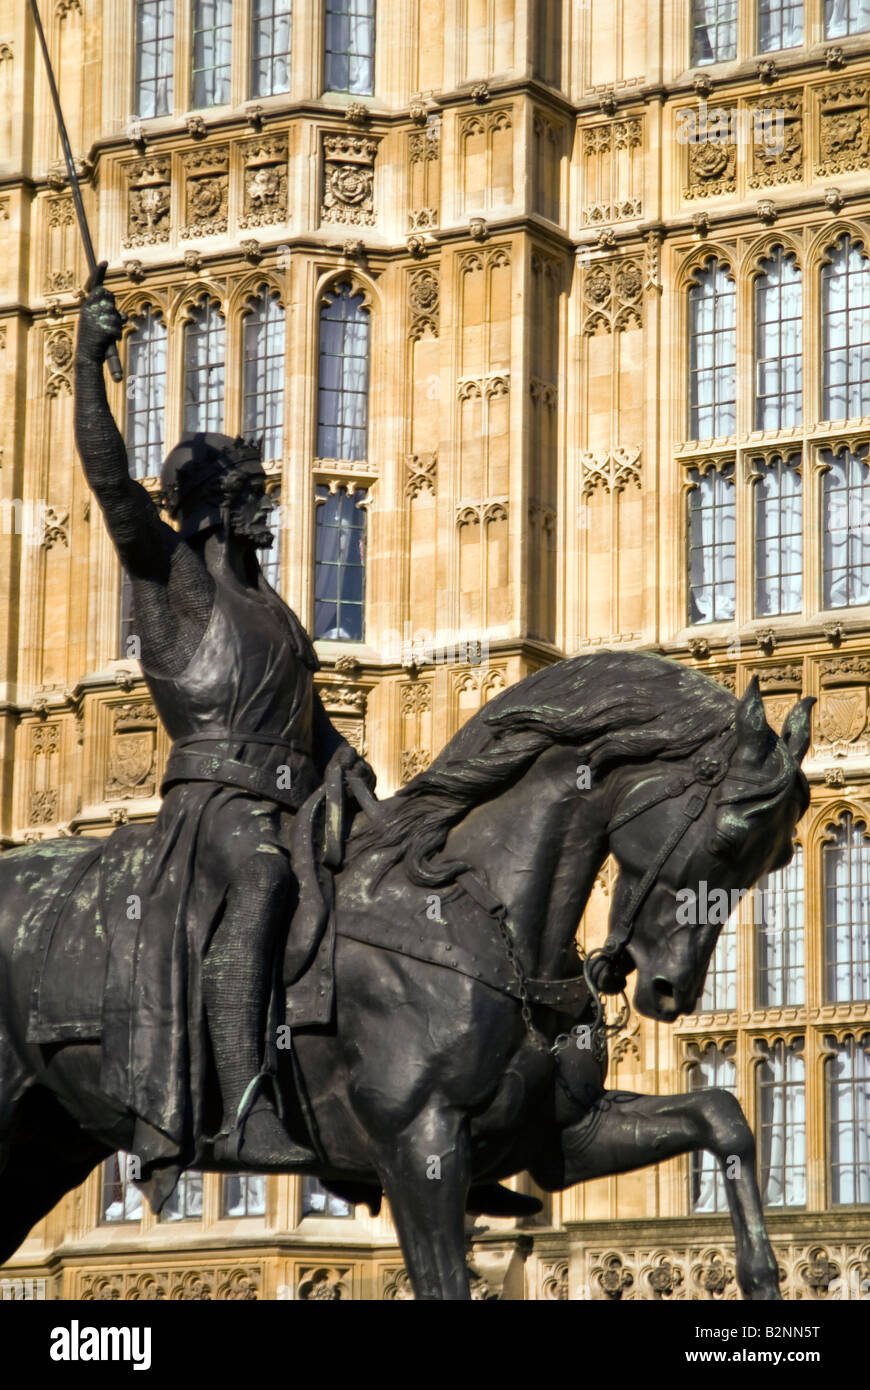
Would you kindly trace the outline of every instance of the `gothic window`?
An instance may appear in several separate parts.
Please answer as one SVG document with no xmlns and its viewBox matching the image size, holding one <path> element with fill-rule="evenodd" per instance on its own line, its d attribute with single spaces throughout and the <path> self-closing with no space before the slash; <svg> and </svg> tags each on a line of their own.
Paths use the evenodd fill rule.
<svg viewBox="0 0 870 1390">
<path fill-rule="evenodd" d="M 130 639 L 134 634 L 134 623 L 132 593 L 132 580 L 126 572 L 122 570 L 120 580 L 118 619 L 118 650 L 117 654 L 119 659 L 129 659 L 133 657 Z"/>
<path fill-rule="evenodd" d="M 247 434 L 263 438 L 263 461 L 275 461 L 282 457 L 284 387 L 285 313 L 276 293 L 263 286 L 255 299 L 250 301 L 244 320 L 243 430 Z"/>
<path fill-rule="evenodd" d="M 844 234 L 828 252 L 828 260 L 821 272 L 822 306 L 822 376 L 823 414 L 826 419 L 837 420 L 866 415 L 870 410 L 870 269 L 859 248 Z"/>
<path fill-rule="evenodd" d="M 829 1003 L 870 1000 L 870 916 L 867 911 L 870 900 L 870 841 L 865 823 L 845 814 L 829 842 L 823 847 L 823 860 L 826 981 L 826 998 Z"/>
<path fill-rule="evenodd" d="M 292 5 L 289 0 L 251 0 L 251 96 L 262 97 L 289 91 L 291 82 Z"/>
<path fill-rule="evenodd" d="M 803 591 L 802 483 L 799 455 L 784 460 L 780 456 L 768 462 L 759 460 L 755 465 L 755 616 L 768 616 L 801 611 Z"/>
<path fill-rule="evenodd" d="M 167 353 L 167 329 L 159 313 L 149 305 L 143 310 L 127 340 L 126 413 L 125 440 L 131 475 L 137 479 L 158 476 L 163 459 Z"/>
<path fill-rule="evenodd" d="M 374 88 L 375 0 L 326 0 L 325 21 L 325 90 L 364 95 L 372 95 Z"/>
<path fill-rule="evenodd" d="M 193 30 L 192 107 L 199 108 L 229 104 L 230 98 L 232 43 L 232 0 L 193 0 Z"/>
<path fill-rule="evenodd" d="M 694 440 L 734 434 L 736 427 L 736 287 L 726 267 L 711 257 L 698 271 L 689 292 L 689 434 Z"/>
<path fill-rule="evenodd" d="M 834 1204 L 870 1203 L 870 1033 L 857 1038 L 850 1036 L 841 1042 L 829 1035 L 825 1041 L 830 1053 L 826 1063 L 829 1127 L 831 1199 Z"/>
<path fill-rule="evenodd" d="M 798 46 L 803 42 L 803 0 L 758 0 L 758 47 L 761 52 L 777 51 Z"/>
<path fill-rule="evenodd" d="M 225 376 L 225 323 L 216 304 L 204 296 L 193 311 L 184 328 L 184 430 L 190 432 L 222 431 Z"/>
<path fill-rule="evenodd" d="M 182 1174 L 175 1190 L 163 1208 L 160 1219 L 165 1222 L 202 1220 L 203 1177 L 201 1172 L 189 1170 Z"/>
<path fill-rule="evenodd" d="M 793 859 L 790 864 L 763 877 L 755 889 L 756 907 L 755 916 L 758 1007 L 762 1008 L 798 1005 L 805 1003 L 805 909 L 803 855 L 801 845 L 796 845 Z"/>
<path fill-rule="evenodd" d="M 317 453 L 318 458 L 361 460 L 367 457 L 370 315 L 363 305 L 363 296 L 347 283 L 341 283 L 325 296 L 320 310 L 320 328 Z"/>
<path fill-rule="evenodd" d="M 353 1207 L 345 1201 L 327 1192 L 317 1178 L 305 1177 L 302 1181 L 302 1217 L 308 1216 L 353 1217 Z"/>
<path fill-rule="evenodd" d="M 699 1054 L 689 1071 L 690 1091 L 696 1092 L 716 1087 L 736 1095 L 735 1043 L 731 1040 L 720 1047 L 710 1042 Z M 698 1213 L 711 1213 L 728 1211 L 725 1185 L 717 1161 L 711 1153 L 703 1151 L 691 1154 L 690 1177 L 690 1195 L 691 1211 Z"/>
<path fill-rule="evenodd" d="M 692 9 L 693 38 L 692 45 L 692 65 L 716 63 L 734 59 L 737 52 L 737 0 L 693 0 Z"/>
<path fill-rule="evenodd" d="M 281 584 L 281 563 L 282 515 L 280 487 L 274 487 L 269 494 L 274 505 L 268 520 L 267 525 L 273 536 L 272 547 L 258 551 L 261 570 L 265 579 L 276 592 L 280 592 Z"/>
<path fill-rule="evenodd" d="M 174 35 L 174 0 L 136 0 L 135 25 L 135 83 L 134 106 L 136 114 L 144 119 L 171 114 L 173 101 Z"/>
<path fill-rule="evenodd" d="M 101 1223 L 108 1224 L 140 1221 L 143 1213 L 143 1195 L 132 1181 L 131 1156 L 123 1151 L 119 1151 L 104 1161 L 102 1168 Z"/>
<path fill-rule="evenodd" d="M 736 552 L 734 466 L 728 463 L 721 471 L 711 468 L 702 474 L 696 468 L 689 471 L 688 513 L 689 551 L 689 623 L 697 624 L 729 620 L 734 617 L 736 598 Z"/>
<path fill-rule="evenodd" d="M 870 30 L 870 0 L 824 0 L 825 38 L 838 38 Z"/>
<path fill-rule="evenodd" d="M 222 1188 L 222 1216 L 226 1218 L 261 1217 L 265 1215 L 266 1207 L 266 1177 L 262 1175 L 231 1175 L 223 1177 Z"/>
<path fill-rule="evenodd" d="M 736 1008 L 737 957 L 737 939 L 736 916 L 732 916 L 723 926 L 711 959 L 698 1008 L 698 1012 L 731 1011 Z"/>
<path fill-rule="evenodd" d="M 822 555 L 823 606 L 829 608 L 870 603 L 870 471 L 866 445 L 853 452 L 845 449 L 835 456 L 830 450 L 822 453 L 823 533 Z"/>
<path fill-rule="evenodd" d="M 762 274 L 755 280 L 755 321 L 756 335 L 755 426 L 762 430 L 785 428 L 800 424 L 802 416 L 802 296 L 801 273 L 793 255 L 787 254 L 779 245 L 770 258 L 762 262 Z"/>
<path fill-rule="evenodd" d="M 802 1038 L 787 1046 L 781 1039 L 772 1045 L 762 1044 L 763 1059 L 758 1068 L 758 1107 L 760 1119 L 760 1150 L 762 1199 L 766 1206 L 779 1207 L 803 1206 L 806 1202 L 806 1111 L 805 1066 L 802 1055 L 803 1043 Z"/>
<path fill-rule="evenodd" d="M 366 489 L 340 486 L 333 490 L 326 485 L 317 485 L 314 637 L 318 639 L 337 641 L 362 641 L 364 633 L 364 608 L 366 541 Z"/>
</svg>

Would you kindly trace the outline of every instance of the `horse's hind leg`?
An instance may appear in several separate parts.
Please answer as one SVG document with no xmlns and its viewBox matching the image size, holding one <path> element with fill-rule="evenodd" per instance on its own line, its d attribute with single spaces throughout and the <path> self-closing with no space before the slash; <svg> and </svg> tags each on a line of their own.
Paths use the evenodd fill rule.
<svg viewBox="0 0 870 1390">
<path fill-rule="evenodd" d="M 471 1173 L 469 1134 L 462 1117 L 450 1111 L 430 1110 L 422 1112 L 409 1127 L 391 1138 L 374 1160 L 391 1208 L 407 1268 L 417 1300 L 463 1301 L 470 1298 L 465 1256 L 464 1215 Z"/>
<path fill-rule="evenodd" d="M 50 1094 L 35 1088 L 22 1101 L 14 1129 L 0 1145 L 0 1266 L 12 1256 L 33 1228 L 65 1194 L 79 1185 L 110 1150 L 88 1135 L 66 1114 Z"/>
<path fill-rule="evenodd" d="M 766 1230 L 756 1175 L 754 1138 L 737 1100 L 727 1092 L 714 1088 L 701 1092 L 671 1096 L 646 1096 L 625 1092 L 604 1092 L 581 1121 L 562 1130 L 551 1152 L 532 1171 L 533 1178 L 547 1190 L 558 1190 L 589 1179 L 629 1171 L 687 1153 L 705 1150 L 713 1153 L 722 1172 L 735 1236 L 738 1283 L 748 1300 L 780 1300 L 777 1268 Z"/>
</svg>

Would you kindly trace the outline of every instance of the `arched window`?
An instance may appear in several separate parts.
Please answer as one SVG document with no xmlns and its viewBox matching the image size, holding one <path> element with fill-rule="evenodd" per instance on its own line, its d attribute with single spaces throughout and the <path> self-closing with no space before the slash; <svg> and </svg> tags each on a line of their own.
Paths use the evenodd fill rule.
<svg viewBox="0 0 870 1390">
<path fill-rule="evenodd" d="M 737 51 L 737 0 L 693 0 L 692 7 L 692 65 L 710 64 L 735 59 Z"/>
<path fill-rule="evenodd" d="M 826 985 L 826 1000 L 831 1003 L 870 1000 L 870 917 L 867 912 L 870 901 L 870 841 L 865 823 L 845 814 L 823 850 L 823 860 Z"/>
<path fill-rule="evenodd" d="M 759 1008 L 799 1005 L 805 1003 L 805 908 L 803 852 L 798 843 L 790 864 L 763 877 L 755 888 L 756 965 L 756 995 Z"/>
<path fill-rule="evenodd" d="M 364 631 L 365 568 L 366 556 L 366 513 L 364 504 L 368 490 L 340 486 L 333 488 L 321 483 L 317 488 L 314 637 L 318 639 L 337 641 L 363 641 Z"/>
<path fill-rule="evenodd" d="M 127 340 L 126 415 L 125 440 L 131 474 L 137 479 L 159 475 L 164 453 L 167 350 L 167 329 L 158 312 L 148 305 L 142 312 Z"/>
<path fill-rule="evenodd" d="M 723 926 L 709 965 L 700 1001 L 697 1006 L 699 1012 L 731 1011 L 736 1009 L 737 957 L 737 932 L 736 915 L 732 915 Z"/>
<path fill-rule="evenodd" d="M 870 471 L 866 444 L 853 452 L 845 448 L 835 456 L 831 450 L 823 451 L 821 458 L 825 470 L 822 475 L 823 513 L 822 559 L 823 563 L 823 603 L 826 609 L 870 603 Z"/>
<path fill-rule="evenodd" d="M 225 382 L 225 323 L 217 305 L 205 296 L 199 302 L 185 325 L 184 334 L 184 431 L 189 432 L 221 431 L 223 425 Z"/>
<path fill-rule="evenodd" d="M 245 433 L 263 437 L 263 461 L 277 461 L 282 456 L 285 344 L 285 313 L 276 293 L 262 286 L 255 299 L 249 302 L 244 321 L 243 429 Z"/>
<path fill-rule="evenodd" d="M 865 1033 L 859 1037 L 849 1035 L 841 1041 L 833 1036 L 826 1036 L 825 1041 L 829 1054 L 826 1066 L 831 1176 L 831 1199 L 834 1204 L 870 1203 L 870 1034 Z"/>
<path fill-rule="evenodd" d="M 134 101 L 135 113 L 143 119 L 171 114 L 173 103 L 174 41 L 174 0 L 136 0 L 135 23 L 135 62 Z"/>
<path fill-rule="evenodd" d="M 755 475 L 755 616 L 768 616 L 801 611 L 803 590 L 802 485 L 799 454 L 784 459 L 778 456 L 769 461 L 757 460 L 753 466 Z"/>
<path fill-rule="evenodd" d="M 727 269 L 713 257 L 697 272 L 689 293 L 689 434 L 692 439 L 704 439 L 736 433 L 736 289 Z"/>
<path fill-rule="evenodd" d="M 758 0 L 758 48 L 760 52 L 771 52 L 798 46 L 803 43 L 803 16 L 804 0 Z"/>
<path fill-rule="evenodd" d="M 689 1072 L 690 1091 L 697 1092 L 716 1087 L 736 1095 L 736 1066 L 735 1059 L 736 1045 L 733 1040 L 718 1046 L 712 1042 L 696 1054 L 696 1059 Z M 728 1206 L 725 1185 L 715 1157 L 708 1150 L 692 1153 L 690 1175 L 690 1204 L 692 1212 L 709 1213 L 728 1211 Z"/>
<path fill-rule="evenodd" d="M 689 471 L 689 480 L 692 485 L 688 493 L 689 623 L 696 624 L 730 620 L 734 617 L 736 600 L 736 524 L 734 466 L 731 462 L 720 469 L 709 468 L 703 475 L 696 468 Z"/>
<path fill-rule="evenodd" d="M 291 84 L 292 8 L 291 0 L 251 0 L 251 96 L 261 97 L 289 91 Z"/>
<path fill-rule="evenodd" d="M 759 430 L 786 428 L 800 424 L 802 416 L 802 296 L 801 273 L 793 255 L 785 253 L 782 246 L 777 246 L 769 259 L 762 262 L 762 273 L 755 280 L 756 368 L 755 387 L 755 425 Z"/>
<path fill-rule="evenodd" d="M 232 53 L 232 0 L 193 0 L 192 69 L 192 107 L 199 108 L 228 104 L 230 100 Z"/>
<path fill-rule="evenodd" d="M 362 460 L 367 458 L 370 315 L 363 305 L 363 296 L 348 283 L 341 283 L 324 296 L 320 313 L 319 375 L 317 454 L 319 458 Z"/>
<path fill-rule="evenodd" d="M 843 37 L 870 29 L 870 0 L 824 0 L 825 38 Z"/>
<path fill-rule="evenodd" d="M 806 1202 L 806 1102 L 803 1039 L 796 1039 L 788 1047 L 781 1039 L 772 1044 L 762 1043 L 763 1059 L 758 1069 L 758 1108 L 760 1120 L 761 1197 L 765 1205 L 777 1207 L 803 1206 Z"/>
<path fill-rule="evenodd" d="M 325 61 L 324 82 L 325 90 L 365 95 L 373 95 L 374 85 L 375 18 L 375 0 L 326 0 L 325 21 Z"/>
<path fill-rule="evenodd" d="M 861 251 L 845 233 L 829 251 L 829 259 L 822 269 L 822 378 L 823 416 L 831 421 L 870 414 L 870 269 Z"/>
</svg>

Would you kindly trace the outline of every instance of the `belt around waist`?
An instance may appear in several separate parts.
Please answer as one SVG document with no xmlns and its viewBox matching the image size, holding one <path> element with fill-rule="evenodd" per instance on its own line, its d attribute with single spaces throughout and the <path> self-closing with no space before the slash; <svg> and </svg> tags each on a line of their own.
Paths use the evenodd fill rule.
<svg viewBox="0 0 870 1390">
<path fill-rule="evenodd" d="M 190 781 L 204 781 L 239 788 L 292 810 L 298 810 L 317 785 L 319 780 L 309 755 L 300 764 L 298 751 L 296 757 L 296 767 L 287 762 L 269 770 L 236 760 L 206 753 L 173 750 L 170 754 L 161 785 L 162 795 L 175 783 Z"/>
</svg>

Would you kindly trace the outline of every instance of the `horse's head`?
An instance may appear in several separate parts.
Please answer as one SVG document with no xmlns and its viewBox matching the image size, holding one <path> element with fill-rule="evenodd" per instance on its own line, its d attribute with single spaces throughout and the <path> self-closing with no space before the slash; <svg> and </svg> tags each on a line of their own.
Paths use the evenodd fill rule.
<svg viewBox="0 0 870 1390">
<path fill-rule="evenodd" d="M 789 714 L 780 738 L 769 728 L 755 678 L 736 708 L 734 720 L 683 764 L 656 762 L 638 779 L 637 768 L 620 772 L 621 789 L 611 818 L 609 843 L 619 868 L 604 959 L 597 964 L 595 976 L 604 990 L 614 987 L 626 970 L 637 969 L 634 1005 L 646 1016 L 666 1023 L 695 1008 L 721 928 L 746 890 L 763 875 L 787 864 L 793 855 L 793 829 L 809 804 L 808 786 L 799 766 L 809 744 L 811 698 L 800 701 Z"/>
</svg>

